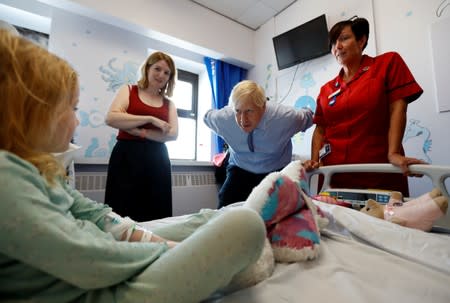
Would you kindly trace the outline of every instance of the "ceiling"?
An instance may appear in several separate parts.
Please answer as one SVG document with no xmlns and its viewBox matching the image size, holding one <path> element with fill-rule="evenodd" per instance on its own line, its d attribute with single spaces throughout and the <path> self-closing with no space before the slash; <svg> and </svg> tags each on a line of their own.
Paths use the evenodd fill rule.
<svg viewBox="0 0 450 303">
<path fill-rule="evenodd" d="M 262 25 L 296 1 L 297 0 L 189 0 L 201 6 L 211 10 L 236 22 L 253 30 L 257 30 Z"/>
</svg>

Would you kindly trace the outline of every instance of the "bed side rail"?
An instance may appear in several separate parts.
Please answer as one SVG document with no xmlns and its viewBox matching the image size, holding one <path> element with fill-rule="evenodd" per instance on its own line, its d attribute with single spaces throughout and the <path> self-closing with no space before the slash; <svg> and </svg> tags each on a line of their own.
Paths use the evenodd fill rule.
<svg viewBox="0 0 450 303">
<path fill-rule="evenodd" d="M 332 175 L 336 173 L 367 172 L 377 172 L 398 173 L 402 173 L 399 168 L 391 164 L 349 164 L 345 165 L 341 165 L 323 166 L 315 170 L 308 173 L 308 177 L 311 184 L 311 178 L 315 175 L 324 175 L 324 181 L 321 189 L 325 189 L 330 188 L 329 184 Z M 438 187 L 444 195 L 450 198 L 450 196 L 445 184 L 445 180 L 450 177 L 450 166 L 424 165 L 420 164 L 410 165 L 410 171 L 415 174 L 422 174 L 430 178 L 434 187 Z"/>
</svg>

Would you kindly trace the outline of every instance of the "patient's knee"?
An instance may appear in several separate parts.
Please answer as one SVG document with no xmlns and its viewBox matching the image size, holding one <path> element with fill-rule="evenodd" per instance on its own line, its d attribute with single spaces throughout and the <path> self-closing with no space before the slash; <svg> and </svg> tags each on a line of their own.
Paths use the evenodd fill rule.
<svg viewBox="0 0 450 303">
<path fill-rule="evenodd" d="M 226 211 L 222 214 L 224 222 L 227 226 L 223 226 L 236 241 L 248 242 L 247 243 L 252 246 L 254 245 L 256 249 L 261 250 L 263 246 L 266 235 L 266 231 L 264 223 L 260 215 L 255 211 L 251 209 L 244 207 L 236 207 Z"/>
</svg>

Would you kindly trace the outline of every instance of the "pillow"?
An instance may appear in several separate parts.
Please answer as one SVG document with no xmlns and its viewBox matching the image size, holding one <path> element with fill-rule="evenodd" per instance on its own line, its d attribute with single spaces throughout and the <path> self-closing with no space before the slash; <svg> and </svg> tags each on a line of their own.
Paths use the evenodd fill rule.
<svg viewBox="0 0 450 303">
<path fill-rule="evenodd" d="M 69 167 L 77 154 L 78 150 L 82 147 L 71 143 L 70 142 L 69 147 L 65 152 L 59 153 L 53 153 L 53 154 L 63 165 L 66 169 Z"/>
</svg>

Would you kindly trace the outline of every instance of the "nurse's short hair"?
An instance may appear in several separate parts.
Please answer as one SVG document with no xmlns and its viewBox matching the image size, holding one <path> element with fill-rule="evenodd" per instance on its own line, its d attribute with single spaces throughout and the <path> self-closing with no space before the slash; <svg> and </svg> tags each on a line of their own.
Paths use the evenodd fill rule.
<svg viewBox="0 0 450 303">
<path fill-rule="evenodd" d="M 361 40 L 364 36 L 367 38 L 366 42 L 363 47 L 364 50 L 367 45 L 369 36 L 369 23 L 367 19 L 355 16 L 349 19 L 341 21 L 337 23 L 333 26 L 329 32 L 329 48 L 331 49 L 336 42 L 340 35 L 342 31 L 345 27 L 350 26 L 351 29 L 357 41 Z"/>
</svg>

